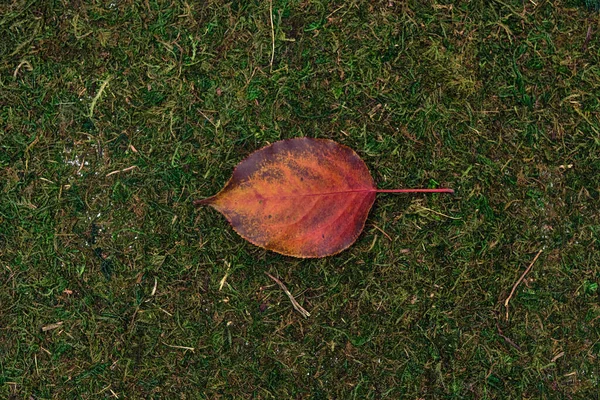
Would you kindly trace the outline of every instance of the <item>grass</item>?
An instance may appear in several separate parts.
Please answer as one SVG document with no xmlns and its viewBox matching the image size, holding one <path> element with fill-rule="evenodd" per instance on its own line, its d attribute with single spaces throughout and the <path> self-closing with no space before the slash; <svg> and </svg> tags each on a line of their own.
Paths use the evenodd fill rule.
<svg viewBox="0 0 600 400">
<path fill-rule="evenodd" d="M 600 211 L 600 98 L 599 14 L 586 1 L 418 1 L 352 2 L 276 0 L 261 2 L 107 1 L 75 2 L 15 0 L 0 5 L 0 331 L 0 397 L 12 399 L 125 398 L 344 398 L 591 399 L 600 397 Z M 379 195 L 361 238 L 348 250 L 330 259 L 298 260 L 267 252 L 240 239 L 214 209 L 193 210 L 192 201 L 218 192 L 242 158 L 271 141 L 300 136 L 331 138 L 355 149 L 366 162 L 380 188 L 449 186 L 457 195 Z M 265 272 L 280 278 L 312 316 L 304 320 Z M 508 320 L 503 302 L 540 249 L 542 253 L 511 298 Z"/>
</svg>

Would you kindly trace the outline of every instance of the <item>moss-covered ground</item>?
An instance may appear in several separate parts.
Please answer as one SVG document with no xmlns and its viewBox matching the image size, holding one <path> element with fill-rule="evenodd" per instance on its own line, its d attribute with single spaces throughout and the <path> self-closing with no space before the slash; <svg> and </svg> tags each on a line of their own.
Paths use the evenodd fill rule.
<svg viewBox="0 0 600 400">
<path fill-rule="evenodd" d="M 598 399 L 600 393 L 600 17 L 591 0 L 379 1 L 274 0 L 270 1 L 47 0 L 5 0 L 0 5 L 0 399 L 178 398 L 335 399 Z M 235 165 L 254 150 L 280 139 L 302 136 L 330 138 L 353 148 L 365 160 L 380 188 L 453 187 L 456 195 L 379 195 L 362 235 L 350 249 L 330 258 L 300 260 L 268 252 L 241 239 L 221 215 L 209 208 L 193 209 L 192 200 L 215 194 L 227 181 Z M 311 316 L 304 319 L 265 271 L 281 279 Z M 531 264 L 512 296 L 510 291 Z"/>
</svg>

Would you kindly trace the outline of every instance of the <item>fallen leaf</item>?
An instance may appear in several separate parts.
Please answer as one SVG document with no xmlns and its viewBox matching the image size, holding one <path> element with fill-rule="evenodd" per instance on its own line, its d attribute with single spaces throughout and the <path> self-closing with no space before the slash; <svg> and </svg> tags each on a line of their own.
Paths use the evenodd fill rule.
<svg viewBox="0 0 600 400">
<path fill-rule="evenodd" d="M 364 227 L 366 219 L 378 192 L 395 193 L 427 192 L 432 193 L 453 193 L 453 189 L 412 189 L 378 190 L 363 160 L 351 149 L 330 140 L 305 138 L 277 141 L 253 153 L 237 165 L 230 180 L 220 192 L 209 198 L 194 201 L 195 206 L 210 205 L 225 216 L 236 232 L 255 245 L 286 255 L 303 258 L 328 256 L 341 252 L 355 242 Z"/>
</svg>

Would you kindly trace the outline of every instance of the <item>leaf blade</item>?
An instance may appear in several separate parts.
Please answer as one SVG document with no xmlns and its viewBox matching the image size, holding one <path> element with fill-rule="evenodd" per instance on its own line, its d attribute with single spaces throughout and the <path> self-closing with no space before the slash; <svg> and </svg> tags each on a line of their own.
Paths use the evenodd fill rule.
<svg viewBox="0 0 600 400">
<path fill-rule="evenodd" d="M 365 164 L 353 150 L 330 140 L 303 138 L 298 138 L 277 142 L 253 153 L 236 167 L 232 177 L 222 190 L 214 196 L 195 202 L 196 205 L 209 205 L 223 214 L 239 235 L 258 246 L 283 254 L 303 258 L 322 257 L 339 253 L 354 243 L 364 227 L 366 219 L 375 199 L 376 191 L 373 180 Z"/>
</svg>

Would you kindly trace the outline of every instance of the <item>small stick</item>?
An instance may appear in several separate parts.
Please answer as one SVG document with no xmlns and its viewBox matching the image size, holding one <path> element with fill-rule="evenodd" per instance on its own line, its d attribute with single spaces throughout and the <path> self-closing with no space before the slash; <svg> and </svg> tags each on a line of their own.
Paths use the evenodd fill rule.
<svg viewBox="0 0 600 400">
<path fill-rule="evenodd" d="M 533 260 L 514 285 L 511 291 L 504 304 L 506 309 L 506 318 L 508 321 L 509 315 L 509 307 L 508 309 L 509 302 L 514 294 L 515 291 L 518 285 L 519 285 L 526 275 L 531 269 L 543 250 L 539 250 Z"/>
<path fill-rule="evenodd" d="M 278 279 L 267 272 L 264 273 L 268 276 L 280 286 L 280 287 L 289 298 L 294 308 L 305 317 L 309 317 L 310 313 L 303 308 L 295 299 L 284 284 Z"/>
</svg>

